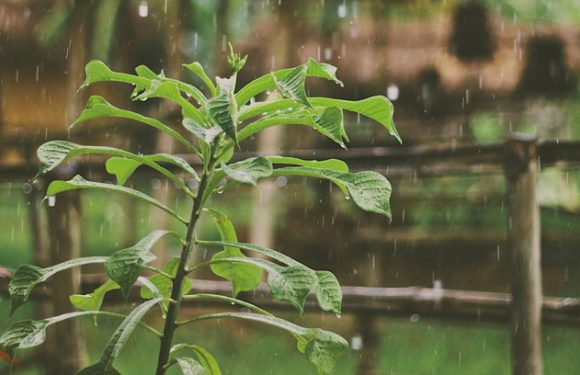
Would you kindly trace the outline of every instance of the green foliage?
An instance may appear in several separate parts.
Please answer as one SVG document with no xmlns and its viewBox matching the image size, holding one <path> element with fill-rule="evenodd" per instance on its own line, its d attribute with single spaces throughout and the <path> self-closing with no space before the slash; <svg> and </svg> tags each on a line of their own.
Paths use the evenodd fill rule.
<svg viewBox="0 0 580 375">
<path fill-rule="evenodd" d="M 197 345 L 189 344 L 179 344 L 172 347 L 171 352 L 173 352 L 184 349 L 192 351 L 195 355 L 197 360 L 196 363 L 206 372 L 202 372 L 202 374 L 213 375 L 221 375 L 222 373 L 218 364 L 216 360 L 210 352 L 203 348 Z M 188 358 L 192 361 L 194 359 Z M 183 366 L 181 366 L 182 370 L 183 372 Z"/>
<path fill-rule="evenodd" d="M 239 292 L 253 290 L 259 286 L 266 270 L 266 281 L 273 299 L 288 302 L 302 314 L 308 294 L 313 294 L 322 310 L 341 314 L 342 293 L 338 280 L 331 272 L 314 270 L 275 250 L 239 242 L 234 225 L 225 212 L 205 207 L 211 195 L 241 183 L 256 186 L 260 179 L 281 176 L 299 176 L 326 179 L 336 184 L 360 209 L 390 217 L 390 185 L 385 177 L 375 172 L 350 173 L 346 163 L 336 159 L 317 161 L 281 156 L 259 156 L 230 163 L 235 151 L 245 139 L 268 127 L 297 124 L 310 127 L 343 147 L 348 139 L 343 122 L 343 110 L 356 112 L 375 120 L 398 139 L 392 119 L 392 105 L 386 98 L 379 96 L 357 101 L 307 97 L 305 86 L 306 77 L 320 77 L 343 85 L 336 77 L 336 68 L 310 60 L 298 67 L 276 71 L 258 78 L 235 92 L 237 74 L 247 60 L 231 50 L 228 61 L 233 73 L 229 78 L 218 78 L 213 83 L 198 63 L 184 65 L 205 84 L 209 97 L 192 85 L 157 74 L 144 66 L 136 67 L 136 75 L 114 72 L 99 60 L 87 64 L 84 87 L 99 82 L 119 82 L 134 85 L 133 100 L 166 99 L 178 105 L 183 115 L 183 133 L 159 121 L 128 110 L 115 107 L 99 96 L 93 96 L 72 127 L 89 120 L 106 117 L 123 119 L 151 127 L 172 137 L 202 161 L 203 168 L 196 172 L 184 159 L 168 154 L 141 155 L 110 147 L 78 145 L 67 141 L 50 141 L 38 148 L 41 175 L 80 155 L 95 154 L 107 156 L 106 170 L 117 179 L 117 185 L 90 181 L 78 175 L 68 181 L 53 181 L 47 188 L 47 197 L 73 190 L 89 189 L 106 193 L 117 193 L 146 202 L 163 210 L 186 227 L 180 256 L 169 260 L 161 270 L 147 264 L 156 258 L 151 249 L 164 236 L 178 234 L 164 230 L 153 231 L 136 244 L 108 256 L 76 259 L 45 269 L 25 264 L 15 272 L 9 287 L 13 311 L 28 299 L 34 287 L 59 271 L 87 264 L 102 263 L 109 280 L 89 294 L 69 296 L 71 303 L 81 311 L 40 321 L 23 321 L 12 324 L 0 338 L 0 347 L 11 350 L 39 345 L 44 340 L 46 327 L 64 319 L 85 315 L 120 315 L 100 310 L 108 291 L 120 289 L 127 298 L 134 285 L 141 282 L 140 297 L 145 301 L 126 316 L 107 344 L 98 362 L 78 374 L 121 374 L 112 365 L 138 324 L 161 338 L 156 374 L 162 375 L 173 365 L 184 374 L 222 374 L 217 362 L 207 350 L 192 343 L 173 344 L 174 331 L 182 325 L 205 320 L 230 318 L 243 319 L 268 325 L 287 331 L 297 339 L 297 348 L 316 368 L 319 374 L 332 374 L 335 360 L 349 348 L 347 342 L 336 334 L 315 328 L 305 328 L 276 317 L 257 306 L 236 298 Z M 174 209 L 137 189 L 124 186 L 140 166 L 151 168 L 175 184 L 192 204 L 191 216 L 186 220 Z M 194 299 L 208 299 L 248 309 L 252 313 L 228 312 L 197 316 L 177 322 L 180 302 Z M 192 288 L 190 274 L 201 268 L 209 268 L 214 274 L 232 282 L 233 297 L 190 292 Z M 195 238 L 197 222 L 205 214 L 212 219 L 220 235 L 220 241 L 206 241 Z M 142 323 L 142 318 L 158 305 L 165 321 L 162 333 Z M 199 247 L 219 248 L 210 261 L 191 264 L 192 252 Z M 278 94 L 260 102 L 249 101 L 266 90 L 276 90 Z M 183 180 L 180 173 L 199 181 L 193 191 Z M 261 254 L 260 258 L 247 256 L 241 250 Z M 141 275 L 146 269 L 155 274 L 147 278 Z M 189 355 L 173 355 L 177 351 L 187 351 Z"/>
</svg>

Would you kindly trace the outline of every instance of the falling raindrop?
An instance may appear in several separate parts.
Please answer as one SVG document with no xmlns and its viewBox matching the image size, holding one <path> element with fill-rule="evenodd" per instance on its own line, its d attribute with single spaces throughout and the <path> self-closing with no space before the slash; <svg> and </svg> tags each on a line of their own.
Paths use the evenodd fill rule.
<svg viewBox="0 0 580 375">
<path fill-rule="evenodd" d="M 399 88 L 398 86 L 394 84 L 390 84 L 387 88 L 386 93 L 388 98 L 392 101 L 396 101 L 399 97 Z"/>
<path fill-rule="evenodd" d="M 347 8 L 346 3 L 345 3 L 338 5 L 338 11 L 337 9 L 338 17 L 341 18 L 345 18 L 347 15 Z"/>
<path fill-rule="evenodd" d="M 138 7 L 138 14 L 141 18 L 145 18 L 148 17 L 149 13 L 149 6 L 147 1 L 141 1 L 141 2 Z"/>
<path fill-rule="evenodd" d="M 351 346 L 352 350 L 357 351 L 361 350 L 363 346 L 363 339 L 361 334 L 357 333 L 351 338 Z"/>
<path fill-rule="evenodd" d="M 162 184 L 160 179 L 155 178 L 151 180 L 151 185 L 154 190 L 160 189 Z"/>
<path fill-rule="evenodd" d="M 332 59 L 332 49 L 328 47 L 324 49 L 324 58 L 325 60 L 329 60 Z"/>
<path fill-rule="evenodd" d="M 438 279 L 434 279 L 436 280 L 433 280 L 433 289 L 438 292 L 441 292 L 443 288 L 442 283 L 442 281 Z"/>
<path fill-rule="evenodd" d="M 25 194 L 30 194 L 32 191 L 32 185 L 29 183 L 25 183 L 22 185 L 22 189 Z"/>
<path fill-rule="evenodd" d="M 48 196 L 48 206 L 51 207 L 55 207 L 56 201 L 56 197 L 54 196 Z"/>
</svg>

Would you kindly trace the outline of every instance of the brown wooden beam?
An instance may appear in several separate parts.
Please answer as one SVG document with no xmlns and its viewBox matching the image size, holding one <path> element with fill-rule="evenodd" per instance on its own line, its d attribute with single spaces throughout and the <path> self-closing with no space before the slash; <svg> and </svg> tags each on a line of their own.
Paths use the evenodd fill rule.
<svg viewBox="0 0 580 375">
<path fill-rule="evenodd" d="M 290 156 L 320 160 L 324 159 L 337 158 L 343 160 L 349 164 L 353 170 L 366 169 L 374 169 L 392 177 L 413 174 L 420 176 L 428 176 L 464 173 L 501 173 L 504 165 L 504 145 L 475 146 L 470 144 L 452 146 L 446 145 L 383 147 L 352 148 L 347 151 L 331 149 L 290 150 L 284 153 Z M 580 141 L 550 141 L 537 145 L 537 156 L 542 167 L 556 165 L 570 167 L 580 166 Z M 4 166 L 0 165 L 0 180 L 13 181 L 30 179 L 35 175 L 38 167 L 34 161 L 17 165 Z M 94 173 L 98 176 L 102 174 L 102 157 L 88 157 L 75 159 L 74 163 L 78 165 L 79 173 Z M 195 167 L 202 165 L 197 157 L 190 155 L 178 155 L 186 160 Z M 236 153 L 236 160 L 254 156 L 254 152 Z M 139 170 L 136 174 L 149 173 L 144 170 Z M 168 170 L 176 167 L 167 166 Z"/>
<path fill-rule="evenodd" d="M 535 138 L 515 137 L 507 143 L 505 168 L 507 183 L 508 223 L 508 245 L 511 259 L 512 283 L 512 375 L 542 375 L 541 330 L 542 296 L 542 286 L 540 238 L 540 218 L 537 191 L 538 166 L 537 157 L 537 147 Z"/>
</svg>

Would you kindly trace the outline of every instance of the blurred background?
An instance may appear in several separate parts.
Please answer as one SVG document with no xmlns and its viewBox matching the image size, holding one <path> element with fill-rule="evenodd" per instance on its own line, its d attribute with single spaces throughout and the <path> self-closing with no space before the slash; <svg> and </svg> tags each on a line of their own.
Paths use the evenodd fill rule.
<svg viewBox="0 0 580 375">
<path fill-rule="evenodd" d="M 49 139 L 69 139 L 79 143 L 111 145 L 139 152 L 183 152 L 176 143 L 148 129 L 116 120 L 96 121 L 69 132 L 68 128 L 92 93 L 102 95 L 116 105 L 153 116 L 179 127 L 176 109 L 160 102 L 130 102 L 130 87 L 104 83 L 76 92 L 84 78 L 84 65 L 91 59 L 103 60 L 115 70 L 129 72 L 142 63 L 157 72 L 196 83 L 180 66 L 198 60 L 211 77 L 228 75 L 225 62 L 227 41 L 249 58 L 239 77 L 238 87 L 267 72 L 304 63 L 309 57 L 337 66 L 343 88 L 313 78 L 306 83 L 310 94 L 351 99 L 385 94 L 394 104 L 394 120 L 403 139 L 402 146 L 377 124 L 356 116 L 346 116 L 350 152 L 336 149 L 330 142 L 305 129 L 273 128 L 242 145 L 242 151 L 295 154 L 313 158 L 338 157 L 353 162 L 353 169 L 374 169 L 386 175 L 393 185 L 391 225 L 381 216 L 361 212 L 325 182 L 295 178 L 262 182 L 257 190 L 245 186 L 215 198 L 213 204 L 232 217 L 240 239 L 282 250 L 313 268 L 333 270 L 343 285 L 376 288 L 420 288 L 431 293 L 449 289 L 502 302 L 510 291 L 509 256 L 506 249 L 506 184 L 501 164 L 504 141 L 514 132 L 535 136 L 540 144 L 548 145 L 554 162 L 539 169 L 538 198 L 541 216 L 543 295 L 573 299 L 580 296 L 580 175 L 573 160 L 560 160 L 559 150 L 580 150 L 580 107 L 578 88 L 580 69 L 580 5 L 576 0 L 398 1 L 362 0 L 0 0 L 0 268 L 12 269 L 25 262 L 48 265 L 74 254 L 107 255 L 134 242 L 156 227 L 178 227 L 173 221 L 146 205 L 121 197 L 87 191 L 58 200 L 54 208 L 41 203 L 43 184 L 31 182 L 37 168 L 36 147 Z M 298 323 L 335 330 L 351 342 L 352 350 L 339 364 L 336 374 L 510 374 L 510 335 L 507 312 L 495 314 L 482 304 L 477 314 L 417 305 L 415 297 L 379 308 L 369 299 L 353 302 L 340 318 L 309 307 L 303 317 L 281 307 L 280 314 Z M 315 374 L 314 370 L 295 349 L 292 338 L 262 327 L 234 322 L 206 323 L 182 334 L 212 350 L 227 374 Z M 74 353 L 72 362 L 95 360 L 118 322 L 104 319 L 96 327 L 89 318 L 70 328 L 78 337 L 49 341 L 41 352 L 20 353 L 13 374 L 62 374 L 62 353 Z M 580 367 L 578 318 L 567 317 L 561 322 L 548 322 L 541 331 L 545 374 L 575 374 Z M 139 330 L 122 354 L 117 368 L 127 374 L 152 374 L 158 343 Z M 71 307 L 61 298 L 37 299 L 9 319 L 5 289 L 0 290 L 0 330 L 15 319 L 32 318 Z M 131 184 L 186 213 L 190 209 L 164 180 L 137 177 Z M 62 175 L 80 170 L 87 177 L 110 181 L 103 168 L 84 168 L 81 159 L 68 165 Z M 166 259 L 179 251 L 178 243 L 166 242 L 156 251 Z M 208 222 L 200 230 L 207 239 L 219 236 Z M 99 269 L 87 269 L 86 283 L 100 279 Z M 106 307 L 126 311 L 128 307 L 119 300 Z M 8 373 L 8 365 L 0 363 L 0 373 Z M 374 296 L 383 289 L 363 289 Z M 193 306 L 195 312 L 212 306 Z"/>
</svg>

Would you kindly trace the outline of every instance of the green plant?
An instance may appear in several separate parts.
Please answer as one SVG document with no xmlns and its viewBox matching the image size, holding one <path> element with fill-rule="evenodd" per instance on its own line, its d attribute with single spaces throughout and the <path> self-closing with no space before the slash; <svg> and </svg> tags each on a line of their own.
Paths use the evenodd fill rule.
<svg viewBox="0 0 580 375">
<path fill-rule="evenodd" d="M 342 85 L 335 75 L 336 68 L 311 60 L 295 68 L 282 70 L 259 77 L 235 93 L 236 76 L 247 60 L 231 51 L 228 61 L 233 73 L 230 78 L 216 78 L 216 83 L 211 81 L 198 63 L 184 65 L 205 84 L 209 97 L 192 85 L 156 74 L 144 66 L 137 67 L 135 75 L 112 71 L 100 61 L 92 61 L 86 67 L 86 80 L 82 87 L 101 81 L 123 82 L 134 86 L 133 100 L 164 99 L 177 103 L 182 109 L 184 130 L 194 141 L 156 119 L 115 107 L 101 97 L 93 96 L 72 126 L 91 119 L 107 117 L 134 120 L 168 134 L 198 158 L 202 166 L 197 172 L 182 158 L 168 154 L 142 155 L 111 147 L 78 145 L 67 141 L 50 141 L 39 147 L 40 175 L 49 172 L 66 160 L 85 153 L 107 155 L 106 170 L 117 178 L 117 185 L 89 181 L 78 175 L 68 181 L 52 181 L 46 190 L 48 198 L 73 189 L 92 189 L 123 194 L 145 201 L 168 213 L 184 226 L 185 235 L 157 229 L 133 246 L 119 251 L 108 257 L 90 257 L 75 259 L 47 268 L 22 264 L 13 275 L 9 286 L 12 313 L 28 299 L 33 288 L 61 270 L 88 264 L 102 263 L 109 280 L 90 294 L 70 296 L 70 301 L 79 311 L 42 320 L 19 321 L 10 326 L 0 338 L 0 348 L 10 353 L 17 349 L 34 347 L 44 342 L 46 327 L 66 319 L 89 315 L 104 315 L 122 318 L 122 322 L 111 338 L 98 362 L 78 374 L 120 374 L 113 366 L 113 362 L 136 326 L 140 325 L 161 339 L 156 375 L 164 374 L 170 366 L 177 365 L 184 374 L 222 374 L 215 360 L 207 350 L 193 343 L 173 343 L 174 331 L 181 326 L 205 320 L 233 318 L 259 322 L 286 330 L 296 338 L 298 349 L 314 364 L 320 374 L 330 374 L 336 358 L 347 349 L 347 342 L 336 334 L 315 328 L 305 328 L 279 318 L 256 306 L 236 298 L 239 292 L 253 290 L 261 283 L 263 270 L 267 272 L 267 283 L 273 299 L 290 303 L 302 313 L 307 295 L 313 291 L 322 310 L 340 314 L 342 295 L 337 279 L 331 272 L 313 270 L 276 250 L 238 242 L 233 224 L 223 212 L 205 207 L 212 194 L 242 183 L 256 185 L 258 179 L 279 176 L 306 176 L 332 181 L 362 209 L 390 217 L 389 199 L 391 188 L 385 177 L 375 172 L 350 173 L 346 164 L 336 159 L 315 161 L 279 156 L 259 156 L 236 162 L 231 161 L 238 144 L 263 129 L 276 125 L 297 124 L 311 127 L 343 147 L 347 137 L 343 124 L 343 110 L 354 111 L 377 121 L 398 139 L 392 120 L 392 105 L 386 98 L 378 96 L 356 101 L 306 96 L 304 84 L 307 76 L 321 77 Z M 124 185 L 139 166 L 146 166 L 162 174 L 192 201 L 191 218 L 185 219 L 171 208 L 143 193 Z M 232 282 L 233 297 L 201 293 L 189 294 L 192 287 L 191 272 L 208 267 L 217 275 Z M 127 316 L 100 310 L 107 291 L 120 289 L 126 298 L 139 279 L 141 283 L 140 296 L 145 300 Z M 252 312 L 223 312 L 180 319 L 179 311 L 182 301 L 203 299 L 238 305 Z M 162 270 L 148 264 L 155 258 L 151 250 L 156 242 L 163 236 L 175 237 L 183 244 L 180 257 L 169 260 Z M 221 236 L 221 241 L 207 241 L 196 238 L 195 229 L 201 214 L 213 218 Z M 155 306 L 159 307 L 165 320 L 162 332 L 140 321 Z M 209 261 L 191 264 L 192 254 L 199 247 L 221 248 Z M 276 90 L 265 101 L 253 102 L 252 98 L 269 90 Z M 178 171 L 197 183 L 195 190 L 178 175 Z M 241 250 L 262 254 L 261 258 L 247 257 Z M 154 273 L 148 279 L 139 275 L 145 270 Z M 192 355 L 182 356 L 188 350 Z"/>
</svg>

